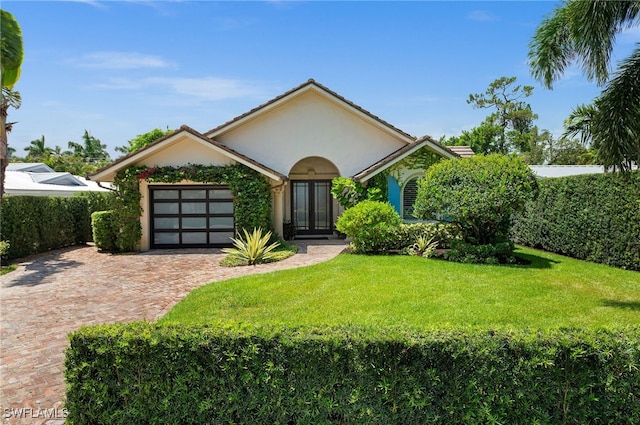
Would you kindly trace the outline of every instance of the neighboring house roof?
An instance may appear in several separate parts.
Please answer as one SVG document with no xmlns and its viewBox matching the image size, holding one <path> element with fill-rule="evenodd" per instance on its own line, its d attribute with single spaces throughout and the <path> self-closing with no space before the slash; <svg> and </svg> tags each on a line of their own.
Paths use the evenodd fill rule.
<svg viewBox="0 0 640 425">
<path fill-rule="evenodd" d="M 471 157 L 475 155 L 475 153 L 470 146 L 447 146 L 448 149 L 455 153 L 462 158 L 466 158 Z"/>
<path fill-rule="evenodd" d="M 39 163 L 12 163 L 7 166 L 7 170 L 5 176 L 5 193 L 9 195 L 48 196 L 71 196 L 77 192 L 94 191 L 105 192 L 109 189 L 100 186 L 95 182 L 90 181 L 82 177 L 77 176 L 64 172 L 56 172 L 45 164 Z M 37 172 L 29 171 L 31 170 L 37 170 Z"/>
<path fill-rule="evenodd" d="M 19 171 L 39 173 L 51 173 L 56 172 L 47 165 L 43 163 L 11 163 L 7 165 L 7 171 Z"/>
<path fill-rule="evenodd" d="M 184 125 L 177 130 L 163 137 L 136 151 L 126 155 L 97 171 L 90 176 L 92 180 L 99 181 L 112 181 L 115 174 L 121 170 L 137 163 L 173 142 L 183 135 L 187 135 L 193 139 L 210 147 L 214 150 L 265 175 L 270 178 L 277 181 L 282 181 L 286 180 L 286 176 L 232 149 L 205 136 L 188 126 Z"/>
<path fill-rule="evenodd" d="M 253 119 L 310 90 L 313 90 L 331 100 L 340 104 L 362 118 L 380 128 L 397 136 L 406 143 L 411 143 L 415 141 L 415 137 L 399 129 L 326 87 L 310 78 L 308 81 L 239 116 L 203 134 L 208 137 L 214 138 L 231 130 Z"/>
<path fill-rule="evenodd" d="M 399 149 L 372 165 L 353 176 L 354 180 L 364 182 L 419 150 L 425 147 L 448 158 L 458 157 L 459 155 L 451 150 L 450 148 L 442 145 L 432 139 L 428 136 L 423 136 L 423 137 L 414 142 Z"/>
<path fill-rule="evenodd" d="M 605 169 L 603 165 L 530 165 L 531 170 L 535 173 L 537 177 L 546 177 L 550 178 L 557 177 L 562 177 L 575 175 L 592 174 L 600 174 L 605 172 Z"/>
</svg>

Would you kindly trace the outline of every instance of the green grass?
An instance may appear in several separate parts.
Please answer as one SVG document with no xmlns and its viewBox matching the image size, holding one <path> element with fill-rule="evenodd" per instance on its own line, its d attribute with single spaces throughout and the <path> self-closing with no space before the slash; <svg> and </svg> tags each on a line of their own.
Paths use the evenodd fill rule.
<svg viewBox="0 0 640 425">
<path fill-rule="evenodd" d="M 210 284 L 193 291 L 160 321 L 195 324 L 229 320 L 264 324 L 305 325 L 335 325 L 349 323 L 365 326 L 387 326 L 400 324 L 423 329 L 464 326 L 521 328 L 604 327 L 640 324 L 640 273 L 623 270 L 526 248 L 518 248 L 517 255 L 532 261 L 529 266 L 495 266 L 462 264 L 408 256 L 363 256 L 344 254 L 328 262 L 308 267 L 240 278 Z"/>
<path fill-rule="evenodd" d="M 1 266 L 0 269 L 0 276 L 4 275 L 12 271 L 16 270 L 17 266 L 17 264 L 11 264 L 7 266 Z"/>
</svg>

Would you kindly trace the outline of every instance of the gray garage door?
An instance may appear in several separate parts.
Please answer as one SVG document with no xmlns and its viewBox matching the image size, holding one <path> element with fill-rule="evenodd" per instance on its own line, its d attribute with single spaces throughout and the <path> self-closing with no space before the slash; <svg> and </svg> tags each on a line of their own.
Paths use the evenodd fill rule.
<svg viewBox="0 0 640 425">
<path fill-rule="evenodd" d="M 152 248 L 201 247 L 210 247 L 229 246 L 231 242 L 230 238 L 234 236 L 234 215 L 233 198 L 228 187 L 224 186 L 150 186 L 150 207 L 152 243 Z"/>
</svg>

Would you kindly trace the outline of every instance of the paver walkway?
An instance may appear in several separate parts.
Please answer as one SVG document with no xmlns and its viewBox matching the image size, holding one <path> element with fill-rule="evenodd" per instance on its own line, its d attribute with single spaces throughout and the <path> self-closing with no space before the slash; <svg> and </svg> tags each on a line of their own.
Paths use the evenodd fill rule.
<svg viewBox="0 0 640 425">
<path fill-rule="evenodd" d="M 0 277 L 0 413 L 3 423 L 56 424 L 63 423 L 62 405 L 64 396 L 63 365 L 68 333 L 84 325 L 158 319 L 192 290 L 206 283 L 254 273 L 262 273 L 314 264 L 333 258 L 345 248 L 344 242 L 336 240 L 296 241 L 300 249 L 296 255 L 284 261 L 252 267 L 222 268 L 218 263 L 224 255 L 217 249 L 157 250 L 137 254 L 115 255 L 98 253 L 95 247 L 91 246 L 64 249 L 30 258 L 19 264 L 17 270 Z"/>
</svg>

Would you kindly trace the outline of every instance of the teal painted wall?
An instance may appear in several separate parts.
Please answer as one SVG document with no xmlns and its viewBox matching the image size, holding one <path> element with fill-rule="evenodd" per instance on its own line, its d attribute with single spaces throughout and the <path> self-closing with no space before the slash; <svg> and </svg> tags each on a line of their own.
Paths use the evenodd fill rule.
<svg viewBox="0 0 640 425">
<path fill-rule="evenodd" d="M 396 179 L 391 176 L 388 176 L 388 200 L 398 213 L 402 216 L 401 203 L 401 197 L 400 188 L 399 184 Z"/>
</svg>

